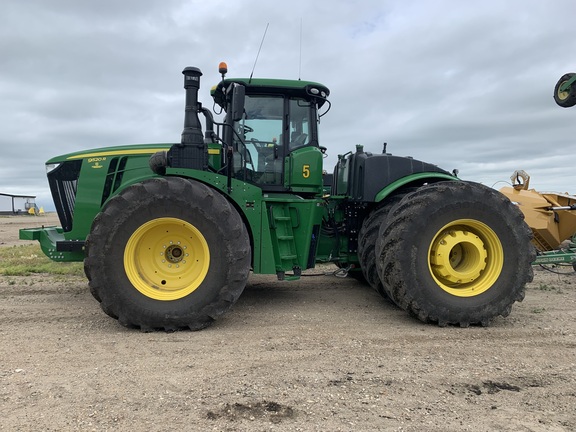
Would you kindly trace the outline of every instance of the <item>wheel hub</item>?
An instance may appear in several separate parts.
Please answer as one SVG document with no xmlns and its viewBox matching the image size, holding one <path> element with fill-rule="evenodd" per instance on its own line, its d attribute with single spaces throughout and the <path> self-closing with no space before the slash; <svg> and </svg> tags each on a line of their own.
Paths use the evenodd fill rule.
<svg viewBox="0 0 576 432">
<path fill-rule="evenodd" d="M 184 249 L 187 249 L 187 246 L 181 246 L 179 241 L 175 246 L 174 244 L 170 244 L 169 246 L 163 245 L 163 248 L 165 248 L 165 252 L 160 254 L 165 256 L 167 261 L 170 263 L 181 263 L 185 264 L 187 262 L 183 259 L 189 255 L 184 252 Z"/>
<path fill-rule="evenodd" d="M 563 101 L 567 99 L 569 96 L 570 92 L 568 91 L 566 91 L 558 90 L 557 95 L 559 99 Z M 562 83 L 562 84 L 563 85 L 565 82 Z"/>
<path fill-rule="evenodd" d="M 473 219 L 459 219 L 447 224 L 439 230 L 430 243 L 428 254 L 428 264 L 431 276 L 442 290 L 457 297 L 470 297 L 479 295 L 489 290 L 500 276 L 504 263 L 504 254 L 501 240 L 493 229 L 481 221 Z"/>
<path fill-rule="evenodd" d="M 472 282 L 478 278 L 486 268 L 486 261 L 487 253 L 482 240 L 476 235 L 464 229 L 451 229 L 443 232 L 436 238 L 431 250 L 430 262 L 432 263 L 434 273 L 448 283 L 459 284 Z"/>
</svg>

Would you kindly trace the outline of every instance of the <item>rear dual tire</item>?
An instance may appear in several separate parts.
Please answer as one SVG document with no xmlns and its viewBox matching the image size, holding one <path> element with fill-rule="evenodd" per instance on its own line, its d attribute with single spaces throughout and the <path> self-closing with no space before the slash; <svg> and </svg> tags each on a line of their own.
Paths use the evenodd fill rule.
<svg viewBox="0 0 576 432">
<path fill-rule="evenodd" d="M 525 285 L 534 277 L 531 264 L 536 254 L 531 243 L 531 232 L 517 207 L 497 191 L 476 183 L 453 181 L 427 185 L 406 196 L 388 217 L 387 223 L 381 226 L 376 247 L 376 267 L 386 292 L 396 304 L 424 322 L 432 322 L 440 325 L 455 324 L 465 327 L 471 324 L 488 325 L 495 317 L 508 315 L 514 302 L 524 299 Z"/>
<path fill-rule="evenodd" d="M 374 209 L 364 221 L 359 232 L 358 241 L 358 256 L 364 280 L 382 296 L 386 299 L 390 299 L 382 283 L 377 271 L 376 258 L 375 250 L 379 232 L 381 226 L 386 223 L 388 215 L 393 208 L 399 203 L 406 194 L 406 192 L 401 192 L 386 198 L 378 207 Z"/>
</svg>

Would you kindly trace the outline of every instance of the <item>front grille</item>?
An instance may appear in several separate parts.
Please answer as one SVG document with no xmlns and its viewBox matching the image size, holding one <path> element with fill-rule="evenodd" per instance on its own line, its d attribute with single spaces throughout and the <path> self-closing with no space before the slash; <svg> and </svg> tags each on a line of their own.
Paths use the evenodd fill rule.
<svg viewBox="0 0 576 432">
<path fill-rule="evenodd" d="M 48 180 L 54 202 L 60 221 L 62 227 L 65 232 L 71 231 L 73 223 L 73 217 L 75 201 L 76 196 L 78 179 L 82 163 L 82 160 L 63 162 L 59 167 L 55 169 L 48 174 Z"/>
</svg>

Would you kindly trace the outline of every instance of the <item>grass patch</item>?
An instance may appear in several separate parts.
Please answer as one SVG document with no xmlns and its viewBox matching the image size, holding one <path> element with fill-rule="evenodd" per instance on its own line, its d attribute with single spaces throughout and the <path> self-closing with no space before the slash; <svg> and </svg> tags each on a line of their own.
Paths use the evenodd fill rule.
<svg viewBox="0 0 576 432">
<path fill-rule="evenodd" d="M 558 294 L 562 294 L 564 293 L 561 288 L 561 287 L 554 286 L 543 283 L 541 283 L 538 287 L 537 289 L 541 291 L 543 291 L 554 292 Z"/>
<path fill-rule="evenodd" d="M 54 262 L 44 255 L 39 245 L 21 245 L 16 246 L 0 248 L 0 274 L 7 276 L 26 276 L 39 273 L 56 275 L 77 276 L 84 276 L 83 262 Z"/>
</svg>

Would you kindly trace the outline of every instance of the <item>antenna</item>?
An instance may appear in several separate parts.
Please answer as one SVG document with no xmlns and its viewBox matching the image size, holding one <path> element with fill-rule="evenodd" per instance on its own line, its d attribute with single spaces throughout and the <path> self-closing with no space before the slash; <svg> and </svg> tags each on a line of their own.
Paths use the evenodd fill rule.
<svg viewBox="0 0 576 432">
<path fill-rule="evenodd" d="M 300 38 L 299 57 L 299 67 L 298 80 L 301 80 L 301 73 L 302 55 L 302 19 L 301 17 L 300 26 Z"/>
<path fill-rule="evenodd" d="M 267 23 L 262 39 L 253 67 L 249 80 L 249 84 L 251 82 L 257 61 L 266 35 L 268 29 L 269 23 Z"/>
</svg>

